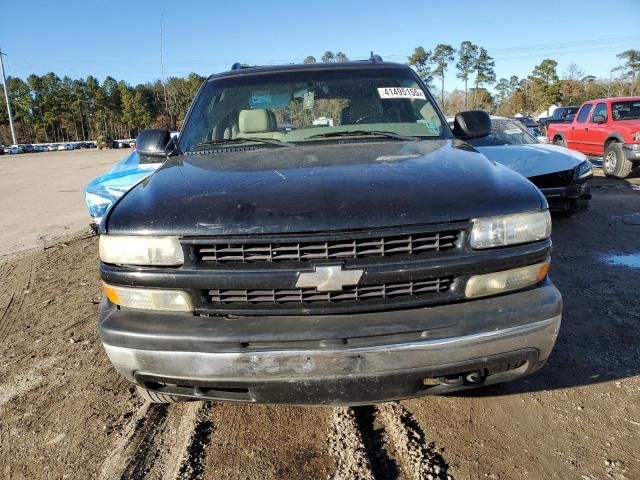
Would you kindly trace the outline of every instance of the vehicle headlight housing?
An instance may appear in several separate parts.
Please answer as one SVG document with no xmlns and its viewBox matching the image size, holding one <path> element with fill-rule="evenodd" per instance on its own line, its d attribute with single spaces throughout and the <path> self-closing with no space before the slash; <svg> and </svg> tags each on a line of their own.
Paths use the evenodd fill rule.
<svg viewBox="0 0 640 480">
<path fill-rule="evenodd" d="M 472 220 L 472 227 L 470 237 L 470 246 L 474 249 L 484 249 L 526 243 L 541 240 L 549 237 L 551 233 L 551 218 L 547 209 L 543 211 L 535 211 L 501 216 L 478 218 Z"/>
<path fill-rule="evenodd" d="M 584 179 L 592 176 L 593 175 L 591 162 L 589 160 L 585 160 L 576 167 L 575 172 L 575 176 L 576 180 Z"/>
<path fill-rule="evenodd" d="M 101 235 L 99 242 L 100 258 L 104 263 L 147 266 L 178 266 L 184 264 L 184 255 L 178 237 L 136 236 L 106 235 Z"/>
<path fill-rule="evenodd" d="M 112 303 L 123 307 L 150 310 L 154 310 L 178 312 L 193 312 L 193 306 L 189 294 L 183 291 L 177 290 L 152 289 L 146 288 L 137 288 L 116 286 L 103 283 L 103 290 L 106 296 Z"/>
<path fill-rule="evenodd" d="M 465 297 L 472 298 L 498 294 L 513 290 L 520 289 L 535 285 L 546 277 L 549 267 L 549 261 L 509 270 L 479 275 L 475 275 L 469 278 L 465 290 Z"/>
</svg>

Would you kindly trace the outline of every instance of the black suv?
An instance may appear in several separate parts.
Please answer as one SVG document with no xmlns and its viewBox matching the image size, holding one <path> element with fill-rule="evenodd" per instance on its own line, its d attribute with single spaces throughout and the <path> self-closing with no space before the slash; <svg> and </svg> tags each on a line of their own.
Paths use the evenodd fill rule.
<svg viewBox="0 0 640 480">
<path fill-rule="evenodd" d="M 176 140 L 165 130 L 144 130 L 136 140 L 139 155 L 167 158 L 163 166 L 124 195 L 105 215 L 100 226 L 100 272 L 105 292 L 98 329 L 111 363 L 150 401 L 166 402 L 189 398 L 292 404 L 360 404 L 445 392 L 507 381 L 536 370 L 546 362 L 555 342 L 561 319 L 561 296 L 548 278 L 551 222 L 544 197 L 533 184 L 510 169 L 489 161 L 463 140 L 488 134 L 492 123 L 485 112 L 458 113 L 452 131 L 420 78 L 409 67 L 372 57 L 371 61 L 245 68 L 237 64 L 230 71 L 210 76 L 199 89 Z"/>
</svg>

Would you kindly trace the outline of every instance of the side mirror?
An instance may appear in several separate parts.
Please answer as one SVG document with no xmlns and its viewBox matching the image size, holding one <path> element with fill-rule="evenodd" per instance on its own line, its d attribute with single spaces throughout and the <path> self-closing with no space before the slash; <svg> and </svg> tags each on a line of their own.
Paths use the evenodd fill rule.
<svg viewBox="0 0 640 480">
<path fill-rule="evenodd" d="M 597 124 L 601 124 L 606 123 L 606 118 L 602 115 L 594 115 L 593 119 L 592 117 L 592 122 Z"/>
<path fill-rule="evenodd" d="M 135 142 L 137 152 L 141 155 L 152 157 L 160 157 L 164 158 L 168 155 L 164 151 L 171 138 L 169 130 L 163 129 L 147 129 L 140 132 Z"/>
<path fill-rule="evenodd" d="M 456 137 L 464 140 L 467 139 L 482 137 L 489 135 L 492 126 L 489 114 L 483 111 L 477 110 L 467 111 L 456 114 L 453 128 L 453 132 Z"/>
</svg>

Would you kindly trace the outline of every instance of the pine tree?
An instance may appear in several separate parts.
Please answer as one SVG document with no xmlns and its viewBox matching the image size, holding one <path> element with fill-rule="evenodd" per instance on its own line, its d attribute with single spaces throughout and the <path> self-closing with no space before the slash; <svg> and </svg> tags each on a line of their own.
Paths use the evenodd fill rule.
<svg viewBox="0 0 640 480">
<path fill-rule="evenodd" d="M 441 78 L 441 105 L 444 110 L 444 101 L 445 75 L 449 62 L 454 60 L 455 49 L 452 46 L 444 44 L 437 44 L 431 57 L 431 60 L 435 67 L 432 74 Z"/>
<path fill-rule="evenodd" d="M 458 50 L 458 57 L 459 59 L 456 67 L 459 71 L 456 76 L 464 81 L 465 89 L 464 87 L 465 99 L 465 109 L 467 109 L 468 81 L 471 74 L 475 72 L 476 60 L 478 49 L 476 45 L 469 41 L 463 41 Z"/>
</svg>

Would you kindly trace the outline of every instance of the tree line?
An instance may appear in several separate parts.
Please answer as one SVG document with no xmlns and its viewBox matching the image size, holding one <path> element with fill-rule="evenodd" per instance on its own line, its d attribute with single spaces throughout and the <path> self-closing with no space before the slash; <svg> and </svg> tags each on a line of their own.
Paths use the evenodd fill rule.
<svg viewBox="0 0 640 480">
<path fill-rule="evenodd" d="M 168 78 L 165 86 L 159 81 L 132 86 L 124 81 L 108 76 L 101 82 L 91 75 L 85 78 L 73 79 L 67 76 L 60 78 L 53 72 L 40 76 L 33 74 L 25 80 L 15 77 L 8 77 L 7 82 L 18 143 L 61 142 L 95 139 L 103 133 L 118 138 L 134 138 L 142 128 L 163 128 L 176 129 L 181 123 L 194 94 L 205 78 L 192 72 L 185 78 L 174 77 Z M 1 101 L 0 112 L 0 143 L 12 144 L 6 105 Z"/>
<path fill-rule="evenodd" d="M 629 49 L 615 56 L 623 63 L 612 70 L 610 79 L 599 79 L 586 73 L 572 62 L 561 77 L 557 70 L 558 62 L 552 59 L 543 59 L 525 79 L 512 74 L 509 78 L 496 78 L 494 59 L 484 47 L 476 45 L 469 41 L 463 41 L 457 49 L 447 44 L 438 44 L 432 51 L 418 46 L 411 55 L 407 57 L 407 61 L 429 87 L 433 88 L 435 81 L 439 80 L 440 105 L 447 114 L 454 114 L 459 111 L 476 108 L 508 116 L 518 113 L 529 115 L 542 111 L 552 105 L 578 105 L 585 101 L 596 98 L 627 95 L 635 95 L 639 90 L 638 85 L 640 78 L 640 50 Z M 445 78 L 450 66 L 455 60 L 456 78 L 463 80 L 464 90 L 455 90 L 447 93 L 445 89 Z M 488 88 L 493 87 L 493 94 Z"/>
<path fill-rule="evenodd" d="M 191 72 L 186 78 L 171 77 L 163 84 L 160 80 L 132 86 L 123 80 L 108 76 L 101 82 L 91 75 L 81 79 L 61 78 L 52 72 L 41 76 L 31 74 L 26 80 L 9 76 L 7 83 L 19 143 L 60 142 L 95 139 L 104 133 L 120 138 L 133 138 L 143 128 L 179 128 L 193 96 L 206 77 Z M 445 113 L 452 114 L 467 109 L 480 109 L 507 116 L 519 113 L 531 115 L 553 105 L 578 105 L 588 99 L 637 94 L 640 90 L 640 50 L 627 50 L 618 54 L 621 64 L 612 71 L 609 79 L 599 79 L 586 73 L 573 62 L 562 75 L 557 71 L 558 63 L 552 59 L 544 59 L 524 79 L 512 74 L 509 78 L 496 78 L 495 61 L 486 48 L 476 45 L 470 41 L 464 41 L 456 48 L 447 44 L 438 44 L 431 51 L 419 46 L 407 58 L 407 62 L 431 89 L 438 83 L 439 101 Z M 4 102 L 0 102 L 0 143 L 11 144 L 8 116 Z M 450 67 L 455 67 L 455 76 L 464 83 L 464 89 L 447 92 L 445 79 L 449 78 Z M 344 52 L 325 51 L 320 57 L 321 62 L 342 62 L 350 60 Z M 316 56 L 308 55 L 303 63 L 317 63 Z"/>
</svg>

